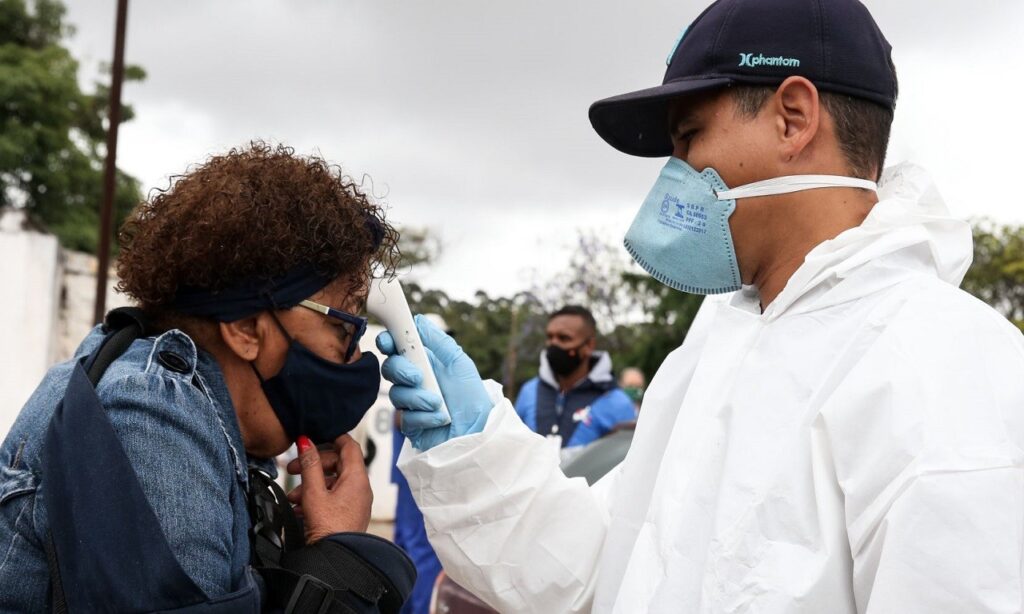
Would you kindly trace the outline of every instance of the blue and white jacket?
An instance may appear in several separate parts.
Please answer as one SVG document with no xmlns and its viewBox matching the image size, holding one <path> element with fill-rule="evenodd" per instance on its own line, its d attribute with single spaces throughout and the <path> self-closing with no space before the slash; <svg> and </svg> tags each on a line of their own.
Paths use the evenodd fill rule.
<svg viewBox="0 0 1024 614">
<path fill-rule="evenodd" d="M 560 435 L 563 447 L 582 446 L 598 439 L 609 432 L 613 426 L 620 422 L 636 419 L 635 405 L 617 385 L 612 374 L 612 364 L 610 356 L 605 352 L 597 351 L 591 358 L 591 368 L 588 375 L 567 392 L 562 393 L 544 353 L 541 353 L 539 375 L 525 383 L 520 391 L 515 404 L 515 409 L 524 422 L 533 430 L 543 435 Z"/>
</svg>

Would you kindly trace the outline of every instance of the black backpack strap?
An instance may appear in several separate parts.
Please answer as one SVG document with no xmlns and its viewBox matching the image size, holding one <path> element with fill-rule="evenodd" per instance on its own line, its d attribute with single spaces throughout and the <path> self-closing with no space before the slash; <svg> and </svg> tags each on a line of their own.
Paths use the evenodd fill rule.
<svg viewBox="0 0 1024 614">
<path fill-rule="evenodd" d="M 100 346 L 87 360 L 86 367 L 89 380 L 95 388 L 109 366 L 126 351 L 133 341 L 144 336 L 149 327 L 149 323 L 142 310 L 132 307 L 124 307 L 110 311 L 106 316 L 103 329 L 106 334 Z"/>
<path fill-rule="evenodd" d="M 393 592 L 388 586 L 388 580 L 370 564 L 341 544 L 325 539 L 311 546 L 288 553 L 283 557 L 282 566 L 291 571 L 303 574 L 313 575 L 338 590 L 350 592 L 371 603 L 378 603 L 384 595 Z"/>
<path fill-rule="evenodd" d="M 211 614 L 259 611 L 259 590 L 248 572 L 235 592 L 210 600 L 181 566 L 167 540 L 119 438 L 96 391 L 96 386 L 112 363 L 118 359 L 134 340 L 151 332 L 141 311 L 132 307 L 112 310 L 107 316 L 101 345 L 88 356 L 75 362 L 63 399 L 57 406 L 47 428 L 42 455 L 43 472 L 48 485 L 43 494 L 50 527 L 44 543 L 50 575 L 52 608 L 54 612 L 140 611 L 167 611 Z M 94 487 L 98 483 L 116 484 L 116 497 Z"/>
<path fill-rule="evenodd" d="M 67 393 L 76 393 L 75 401 L 80 404 L 89 402 L 88 396 L 98 401 L 95 396 L 95 387 L 111 364 L 121 356 L 136 339 L 143 337 L 150 326 L 142 310 L 134 307 L 123 307 L 111 311 L 105 316 L 102 330 L 105 334 L 97 349 L 84 359 L 73 374 L 66 396 L 54 412 L 58 421 L 63 411 L 70 408 Z M 50 573 L 50 598 L 53 611 L 62 614 L 70 611 L 65 587 L 61 577 L 56 540 L 52 528 L 45 538 L 46 563 Z M 49 466 L 49 458 L 56 447 L 67 447 L 66 442 L 54 440 L 54 425 L 52 419 L 46 435 L 48 441 L 45 466 Z M 82 374 L 87 381 L 75 388 L 76 374 Z M 81 419 L 81 415 L 71 415 L 70 419 L 76 420 Z M 50 510 L 51 516 L 56 516 L 55 510 Z M 76 407 L 80 411 L 88 411 L 84 408 Z M 50 480 L 63 476 L 52 476 Z"/>
<path fill-rule="evenodd" d="M 284 608 L 287 614 L 364 612 L 399 613 L 415 578 L 415 569 L 402 552 L 388 543 L 403 561 L 408 588 L 401 590 L 391 578 L 350 548 L 329 537 L 318 542 L 285 554 L 280 567 L 259 569 L 267 588 L 270 602 Z"/>
<path fill-rule="evenodd" d="M 371 612 L 398 613 L 415 580 L 415 568 L 404 553 L 392 544 L 369 535 L 355 534 L 339 534 L 306 546 L 302 528 L 284 492 L 272 478 L 261 470 L 252 468 L 249 473 L 249 503 L 251 526 L 252 565 L 265 581 L 268 602 L 290 614 L 323 613 L 340 614 Z M 373 554 L 387 568 L 383 571 L 362 556 L 361 549 Z M 399 578 L 397 585 L 391 574 Z"/>
<path fill-rule="evenodd" d="M 357 612 L 339 599 L 333 587 L 313 575 L 296 573 L 282 568 L 264 568 L 258 570 L 267 589 L 267 602 L 281 609 L 286 614 L 357 614 Z"/>
<path fill-rule="evenodd" d="M 252 563 L 255 568 L 279 567 L 281 558 L 284 552 L 298 549 L 305 545 L 303 530 L 290 505 L 283 490 L 271 476 L 258 468 L 250 468 L 248 483 L 248 504 L 250 516 L 250 541 L 252 549 Z"/>
<path fill-rule="evenodd" d="M 68 610 L 56 555 L 56 550 L 53 540 L 52 533 L 48 532 L 44 544 L 44 548 L 50 573 L 51 587 L 51 597 L 52 611 L 56 614 L 66 614 Z"/>
</svg>

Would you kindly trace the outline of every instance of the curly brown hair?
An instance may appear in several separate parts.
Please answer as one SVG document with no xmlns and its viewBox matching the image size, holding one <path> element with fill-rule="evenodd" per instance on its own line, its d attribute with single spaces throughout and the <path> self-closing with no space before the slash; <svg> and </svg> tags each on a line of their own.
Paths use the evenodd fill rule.
<svg viewBox="0 0 1024 614">
<path fill-rule="evenodd" d="M 233 149 L 189 170 L 187 174 L 173 177 L 167 189 L 160 190 L 133 210 L 119 231 L 121 249 L 117 264 L 118 290 L 126 293 L 152 316 L 158 319 L 176 315 L 168 306 L 182 287 L 221 290 L 249 280 L 278 277 L 298 266 L 311 265 L 326 276 L 362 284 L 372 275 L 392 275 L 399 259 L 398 232 L 386 222 L 382 207 L 369 199 L 347 174 L 316 156 L 298 156 L 291 148 L 254 141 L 248 147 Z"/>
</svg>

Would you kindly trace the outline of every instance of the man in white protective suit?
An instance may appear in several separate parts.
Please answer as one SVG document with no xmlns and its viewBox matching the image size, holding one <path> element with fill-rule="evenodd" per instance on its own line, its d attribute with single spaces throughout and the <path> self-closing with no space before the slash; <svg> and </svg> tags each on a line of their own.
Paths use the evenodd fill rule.
<svg viewBox="0 0 1024 614">
<path fill-rule="evenodd" d="M 681 347 L 668 356 L 647 390 L 632 447 L 623 463 L 593 487 L 560 473 L 556 452 L 522 423 L 494 383 L 482 383 L 472 362 L 450 338 L 418 319 L 452 422 L 445 426 L 439 396 L 421 388 L 422 375 L 383 334 L 377 344 L 390 356 L 383 368 L 410 439 L 399 464 L 425 517 L 428 533 L 448 575 L 502 612 L 601 612 L 934 613 L 1021 612 L 1024 527 L 1024 344 L 1020 332 L 994 311 L 958 288 L 972 255 L 970 226 L 950 216 L 927 174 L 910 165 L 881 172 L 898 88 L 888 44 L 865 8 L 855 0 L 719 0 L 692 22 L 671 54 L 664 85 L 596 102 L 589 111 L 594 128 L 609 144 L 631 155 L 671 156 L 625 237 L 626 248 L 647 271 L 669 286 L 708 297 Z"/>
</svg>

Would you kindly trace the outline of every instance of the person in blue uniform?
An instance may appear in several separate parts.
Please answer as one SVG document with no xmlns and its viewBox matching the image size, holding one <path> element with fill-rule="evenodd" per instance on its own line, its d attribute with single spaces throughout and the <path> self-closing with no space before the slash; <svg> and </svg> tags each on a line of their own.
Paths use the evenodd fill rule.
<svg viewBox="0 0 1024 614">
<path fill-rule="evenodd" d="M 442 566 L 428 539 L 422 513 L 417 505 L 409 488 L 408 482 L 397 468 L 398 458 L 406 439 L 397 425 L 393 430 L 392 482 L 397 486 L 397 495 L 394 531 L 394 543 L 404 550 L 412 560 L 417 572 L 416 581 L 407 601 L 402 607 L 401 614 L 428 614 L 435 583 L 442 570 Z"/>
<path fill-rule="evenodd" d="M 636 419 L 634 403 L 618 386 L 613 375 L 610 354 L 596 350 L 597 326 L 592 313 L 584 307 L 569 304 L 551 314 L 546 327 L 546 346 L 541 355 L 539 375 L 523 384 L 514 407 L 526 424 L 536 432 L 547 436 L 564 448 L 582 446 L 594 441 L 611 431 L 616 424 Z"/>
</svg>

